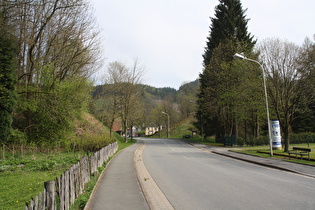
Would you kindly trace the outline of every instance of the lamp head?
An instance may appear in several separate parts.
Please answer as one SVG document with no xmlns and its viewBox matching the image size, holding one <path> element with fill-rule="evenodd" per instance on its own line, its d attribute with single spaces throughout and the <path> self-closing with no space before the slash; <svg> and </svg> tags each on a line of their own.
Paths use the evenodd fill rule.
<svg viewBox="0 0 315 210">
<path fill-rule="evenodd" d="M 234 58 L 245 59 L 246 57 L 245 58 L 244 53 L 240 53 L 239 55 L 239 53 L 235 53 Z"/>
</svg>

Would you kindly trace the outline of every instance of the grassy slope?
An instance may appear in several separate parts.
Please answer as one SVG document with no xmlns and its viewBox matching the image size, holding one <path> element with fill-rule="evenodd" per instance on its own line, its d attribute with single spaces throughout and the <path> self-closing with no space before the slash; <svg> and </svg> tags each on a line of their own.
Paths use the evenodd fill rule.
<svg viewBox="0 0 315 210">
<path fill-rule="evenodd" d="M 22 209 L 27 201 L 28 203 L 32 197 L 34 197 L 43 190 L 43 183 L 46 181 L 53 180 L 61 174 L 72 165 L 79 161 L 85 154 L 82 152 L 61 152 L 45 154 L 41 153 L 34 153 L 30 152 L 29 154 L 24 154 L 23 157 L 15 158 L 8 158 L 5 160 L 0 160 L 0 201 L 1 205 L 0 209 Z M 105 127 L 91 115 L 87 113 L 83 113 L 82 118 L 76 121 L 76 129 L 75 131 L 76 135 L 93 134 L 109 135 L 109 129 Z"/>
<path fill-rule="evenodd" d="M 192 135 L 192 133 L 191 129 L 196 130 L 196 129 L 193 125 L 194 118 L 187 118 L 183 120 L 175 125 L 173 129 L 172 127 L 170 134 L 171 138 L 175 138 L 179 139 L 183 138 L 184 135 Z M 159 133 L 154 134 L 152 137 L 157 138 L 161 137 L 162 138 L 167 138 L 167 129 L 163 129 L 161 132 L 161 136 Z"/>
</svg>

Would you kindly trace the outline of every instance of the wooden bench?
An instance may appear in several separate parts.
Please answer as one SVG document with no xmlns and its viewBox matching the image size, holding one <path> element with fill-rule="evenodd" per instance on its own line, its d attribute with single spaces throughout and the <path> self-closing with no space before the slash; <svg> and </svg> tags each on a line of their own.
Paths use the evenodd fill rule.
<svg viewBox="0 0 315 210">
<path fill-rule="evenodd" d="M 298 154 L 301 158 L 302 160 L 303 158 L 303 156 L 308 156 L 308 160 L 310 160 L 310 154 L 311 150 L 310 148 L 294 147 L 293 146 L 292 150 L 290 150 L 288 151 L 289 157 L 290 159 L 291 155 L 290 157 L 291 154 L 295 154 L 295 158 L 299 157 L 298 156 Z"/>
</svg>

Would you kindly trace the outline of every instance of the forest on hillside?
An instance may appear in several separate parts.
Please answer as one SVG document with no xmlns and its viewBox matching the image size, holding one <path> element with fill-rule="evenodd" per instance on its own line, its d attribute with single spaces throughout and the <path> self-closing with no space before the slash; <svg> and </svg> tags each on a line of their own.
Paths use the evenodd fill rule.
<svg viewBox="0 0 315 210">
<path fill-rule="evenodd" d="M 130 102 L 133 104 L 132 111 L 129 118 L 129 126 L 135 126 L 140 129 L 151 126 L 159 126 L 167 124 L 167 117 L 162 112 L 169 114 L 171 120 L 170 123 L 172 127 L 182 120 L 188 117 L 194 117 L 196 106 L 196 98 L 199 87 L 199 82 L 197 78 L 195 81 L 183 84 L 178 90 L 168 87 L 162 88 L 158 88 L 147 85 L 137 84 L 137 89 L 139 93 L 135 99 Z M 94 88 L 92 95 L 94 101 L 91 108 L 93 114 L 102 122 L 107 126 L 111 128 L 113 126 L 113 122 L 120 119 L 122 110 L 122 103 L 120 98 L 115 101 L 115 97 L 117 97 L 117 92 L 122 90 L 115 89 L 114 84 L 105 84 L 103 85 L 99 85 Z M 118 86 L 122 87 L 125 85 L 121 84 Z M 123 97 L 123 93 L 121 92 L 121 97 Z"/>
</svg>

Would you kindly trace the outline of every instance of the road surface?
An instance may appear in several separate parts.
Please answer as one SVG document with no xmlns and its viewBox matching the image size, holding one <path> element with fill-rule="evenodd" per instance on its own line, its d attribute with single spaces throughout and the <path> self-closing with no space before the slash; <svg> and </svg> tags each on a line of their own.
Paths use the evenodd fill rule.
<svg viewBox="0 0 315 210">
<path fill-rule="evenodd" d="M 203 151 L 180 141 L 165 139 L 142 139 L 145 144 L 145 148 L 143 152 L 143 160 L 148 170 L 155 181 L 175 209 L 188 209 L 192 210 L 203 209 L 315 209 L 315 179 L 291 173 L 277 170 L 252 164 Z"/>
</svg>

